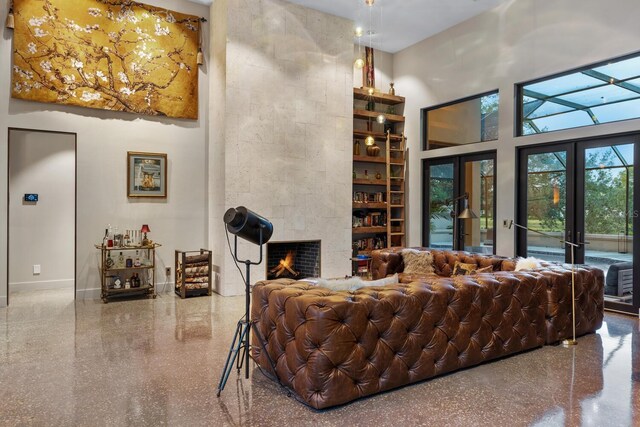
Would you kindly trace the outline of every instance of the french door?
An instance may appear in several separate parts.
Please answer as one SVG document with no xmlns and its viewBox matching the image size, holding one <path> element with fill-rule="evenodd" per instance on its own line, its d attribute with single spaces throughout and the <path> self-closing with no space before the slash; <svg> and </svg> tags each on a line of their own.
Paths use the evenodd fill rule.
<svg viewBox="0 0 640 427">
<path fill-rule="evenodd" d="M 640 305 L 640 286 L 634 285 L 633 277 L 638 277 L 636 255 L 639 249 L 633 239 L 634 231 L 639 225 L 637 206 L 639 194 L 634 178 L 634 164 L 640 160 L 640 134 L 523 148 L 518 151 L 518 172 L 519 178 L 516 223 L 529 229 L 516 228 L 516 251 L 519 256 L 532 256 L 550 261 L 572 262 L 572 256 L 576 264 L 588 264 L 602 269 L 605 273 L 605 307 L 614 310 L 637 313 Z"/>
<path fill-rule="evenodd" d="M 431 159 L 424 159 L 423 164 L 423 246 L 442 249 L 452 249 L 491 254 L 495 253 L 494 237 L 495 233 L 495 152 L 470 155 Z M 473 218 L 460 216 L 468 216 L 471 211 Z"/>
</svg>

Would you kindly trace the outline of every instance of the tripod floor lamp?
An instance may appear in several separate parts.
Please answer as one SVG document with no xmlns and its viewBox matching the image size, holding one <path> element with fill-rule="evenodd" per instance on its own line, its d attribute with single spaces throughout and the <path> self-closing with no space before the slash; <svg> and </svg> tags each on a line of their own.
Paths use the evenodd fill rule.
<svg viewBox="0 0 640 427">
<path fill-rule="evenodd" d="M 459 196 L 445 201 L 445 205 L 453 204 L 453 209 L 450 214 L 453 219 L 453 248 L 455 249 L 461 236 L 459 236 L 459 228 L 458 224 L 457 219 L 474 219 L 478 218 L 474 211 L 468 207 L 469 193 L 465 193 Z M 458 204 L 457 202 L 462 199 L 464 199 L 464 203 L 462 212 L 458 213 Z"/>
<path fill-rule="evenodd" d="M 576 334 L 575 304 L 575 259 L 574 254 L 576 248 L 583 244 L 587 244 L 590 242 L 584 242 L 576 243 L 567 241 L 537 230 L 531 229 L 525 226 L 518 224 L 511 220 L 509 224 L 509 230 L 514 226 L 524 230 L 557 240 L 570 247 L 571 261 L 571 279 L 572 287 L 571 285 L 572 299 L 572 324 L 573 332 L 572 339 L 566 339 L 561 343 L 566 347 L 577 345 Z"/>
<path fill-rule="evenodd" d="M 259 265 L 262 261 L 262 246 L 270 240 L 273 232 L 273 226 L 270 221 L 243 206 L 227 209 L 224 218 L 227 231 L 234 234 L 234 260 L 238 263 L 242 263 L 246 265 L 245 284 L 245 315 L 238 323 L 231 346 L 218 387 L 217 396 L 219 397 L 225 386 L 234 364 L 237 360 L 236 366 L 239 374 L 243 366 L 245 366 L 245 378 L 249 379 L 250 334 L 252 323 L 250 319 L 250 269 L 251 265 Z M 260 246 L 260 255 L 258 261 L 244 260 L 239 260 L 237 248 L 238 237 Z M 257 328 L 254 328 L 254 332 L 267 356 L 264 341 Z M 271 364 L 275 371 L 274 363 L 269 359 Z M 242 353 L 238 359 L 239 352 Z"/>
</svg>

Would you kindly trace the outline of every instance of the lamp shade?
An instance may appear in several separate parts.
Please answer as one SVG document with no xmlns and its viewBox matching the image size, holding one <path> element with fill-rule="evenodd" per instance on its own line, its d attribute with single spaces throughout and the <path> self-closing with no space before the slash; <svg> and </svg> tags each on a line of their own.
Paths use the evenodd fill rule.
<svg viewBox="0 0 640 427">
<path fill-rule="evenodd" d="M 273 225 L 269 220 L 243 206 L 238 206 L 240 207 L 227 209 L 223 219 L 227 226 L 227 230 L 231 233 L 246 240 L 258 245 L 268 242 L 272 236 L 273 230 Z"/>
<path fill-rule="evenodd" d="M 458 216 L 459 219 L 476 219 L 479 217 L 469 208 L 465 208 Z"/>
<path fill-rule="evenodd" d="M 142 233 L 149 233 L 150 231 L 150 229 L 148 225 L 147 224 L 143 224 L 141 230 Z"/>
</svg>

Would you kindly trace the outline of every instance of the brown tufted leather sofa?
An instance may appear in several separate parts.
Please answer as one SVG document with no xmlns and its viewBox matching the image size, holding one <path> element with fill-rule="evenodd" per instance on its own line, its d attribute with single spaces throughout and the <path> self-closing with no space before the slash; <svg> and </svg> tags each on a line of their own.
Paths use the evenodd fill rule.
<svg viewBox="0 0 640 427">
<path fill-rule="evenodd" d="M 544 345 L 550 336 L 559 339 L 572 324 L 559 318 L 549 322 L 549 312 L 554 312 L 554 318 L 563 316 L 567 295 L 559 285 L 567 280 L 567 270 L 559 266 L 546 266 L 543 272 L 512 272 L 516 262 L 506 258 L 474 255 L 464 252 L 434 251 L 437 272 L 414 281 L 381 287 L 366 287 L 352 292 L 331 290 L 315 286 L 308 282 L 285 279 L 258 282 L 253 288 L 252 319 L 265 341 L 268 356 L 259 346 L 254 333 L 252 357 L 263 369 L 272 374 L 269 357 L 274 361 L 278 378 L 304 402 L 317 409 L 338 405 L 366 396 Z M 372 267 L 377 278 L 403 270 L 400 247 L 374 252 Z M 493 265 L 495 272 L 467 276 L 443 277 L 453 266 L 456 258 L 466 263 L 473 259 L 480 266 Z M 599 289 L 602 301 L 603 275 L 600 270 L 581 269 L 577 270 L 581 281 L 592 280 Z M 603 317 L 601 313 L 591 328 L 581 327 L 580 332 L 599 327 Z M 584 291 L 586 304 L 592 304 L 592 295 Z"/>
<path fill-rule="evenodd" d="M 548 285 L 546 290 L 547 302 L 545 310 L 546 326 L 545 344 L 553 344 L 572 336 L 571 309 L 571 272 L 570 265 L 547 262 L 542 262 L 542 268 L 534 271 L 527 271 L 526 274 L 547 278 Z M 593 332 L 601 327 L 604 313 L 604 273 L 600 269 L 583 265 L 575 267 L 576 305 L 576 335 L 578 336 Z M 497 275 L 515 269 L 516 260 L 511 258 L 483 255 L 460 251 L 437 250 L 424 248 L 412 248 L 420 250 L 429 250 L 433 256 L 435 275 L 449 277 L 456 262 L 476 264 L 479 268 L 491 265 Z M 375 279 L 398 273 L 401 282 L 407 282 L 423 280 L 424 276 L 411 276 L 402 274 L 404 268 L 401 252 L 403 247 L 375 250 L 372 255 L 372 274 Z"/>
</svg>

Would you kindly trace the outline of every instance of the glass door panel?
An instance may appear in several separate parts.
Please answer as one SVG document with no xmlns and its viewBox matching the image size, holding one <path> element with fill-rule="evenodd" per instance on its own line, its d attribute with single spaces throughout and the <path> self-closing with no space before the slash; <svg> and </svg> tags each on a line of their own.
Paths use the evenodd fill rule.
<svg viewBox="0 0 640 427">
<path fill-rule="evenodd" d="M 565 262 L 565 251 L 563 241 L 567 227 L 566 216 L 567 197 L 567 151 L 558 151 L 537 153 L 526 156 L 527 177 L 526 202 L 526 221 L 523 225 L 530 229 L 526 233 L 526 255 L 550 261 Z M 542 232 L 546 235 L 539 234 L 534 231 Z"/>
<path fill-rule="evenodd" d="M 584 208 L 583 213 L 584 239 L 590 243 L 584 245 L 584 263 L 598 267 L 605 272 L 605 300 L 625 304 L 633 304 L 633 267 L 634 203 L 633 199 L 634 165 L 634 143 L 627 144 L 598 146 L 584 149 L 582 156 L 584 163 Z"/>
<path fill-rule="evenodd" d="M 452 205 L 449 201 L 454 198 L 454 173 L 455 169 L 453 161 L 452 163 L 434 164 L 428 166 L 428 206 L 429 212 L 427 225 L 429 228 L 427 246 L 432 248 L 445 249 L 453 249 L 453 219 L 451 215 Z"/>
<path fill-rule="evenodd" d="M 494 222 L 495 217 L 494 210 L 494 167 L 495 163 L 494 159 L 476 160 L 463 161 L 463 191 L 469 195 L 468 206 L 478 218 L 471 218 L 461 219 L 463 249 L 470 252 L 490 254 L 494 253 Z"/>
<path fill-rule="evenodd" d="M 640 253 L 640 240 L 634 241 L 634 229 L 640 226 L 640 216 L 636 208 L 640 190 L 635 188 L 634 170 L 635 162 L 640 161 L 640 134 L 616 137 L 607 137 L 591 140 L 520 149 L 519 158 L 519 183 L 523 191 L 519 193 L 517 223 L 549 236 L 544 236 L 517 228 L 517 254 L 521 256 L 532 256 L 550 261 L 571 262 L 571 248 L 562 242 L 563 238 L 579 245 L 575 249 L 575 263 L 589 265 L 602 269 L 605 274 L 605 308 L 637 314 L 640 304 L 640 280 L 634 285 L 633 278 L 640 274 L 634 259 L 635 253 Z"/>
</svg>

